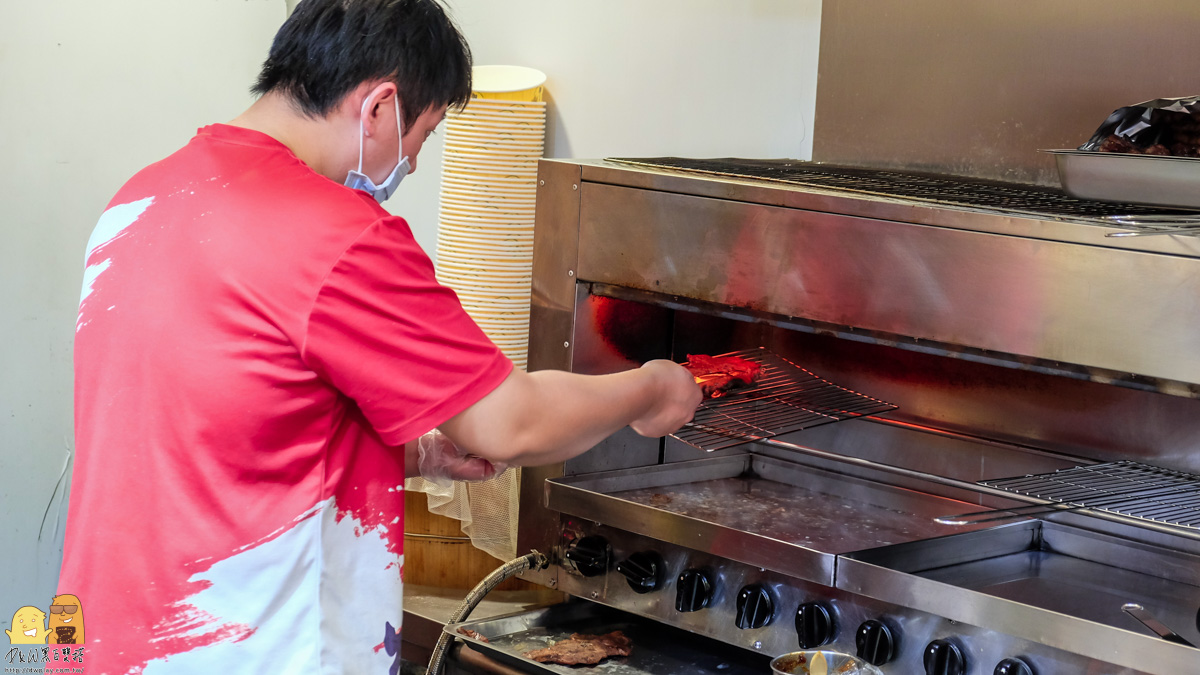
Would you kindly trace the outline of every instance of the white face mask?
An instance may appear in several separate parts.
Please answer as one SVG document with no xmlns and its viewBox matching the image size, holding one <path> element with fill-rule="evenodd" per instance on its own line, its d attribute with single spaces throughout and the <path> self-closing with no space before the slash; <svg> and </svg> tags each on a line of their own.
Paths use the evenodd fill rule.
<svg viewBox="0 0 1200 675">
<path fill-rule="evenodd" d="M 344 183 L 348 187 L 365 191 L 381 203 L 391 196 L 411 169 L 408 157 L 403 155 L 403 127 L 399 112 L 398 97 L 394 97 L 399 140 L 399 162 L 383 183 L 377 186 L 370 178 L 362 172 L 364 134 L 362 115 L 366 110 L 367 101 L 364 101 L 363 107 L 360 112 L 359 163 L 357 170 L 350 170 Z"/>
</svg>

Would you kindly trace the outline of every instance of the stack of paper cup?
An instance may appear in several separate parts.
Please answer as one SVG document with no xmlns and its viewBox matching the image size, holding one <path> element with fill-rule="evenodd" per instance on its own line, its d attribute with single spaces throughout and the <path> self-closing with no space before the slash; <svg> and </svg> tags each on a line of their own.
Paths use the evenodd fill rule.
<svg viewBox="0 0 1200 675">
<path fill-rule="evenodd" d="M 446 122 L 436 264 L 439 281 L 455 290 L 468 313 L 517 366 L 525 368 L 528 343 L 537 160 L 542 156 L 545 124 L 544 74 L 533 69 L 507 66 L 478 66 L 473 71 L 474 91 L 471 101 L 462 111 L 448 113 Z"/>
</svg>

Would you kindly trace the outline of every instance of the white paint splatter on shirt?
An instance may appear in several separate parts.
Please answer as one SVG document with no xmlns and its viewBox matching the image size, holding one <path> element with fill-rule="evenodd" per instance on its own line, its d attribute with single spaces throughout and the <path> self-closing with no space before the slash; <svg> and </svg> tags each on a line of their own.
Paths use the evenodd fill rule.
<svg viewBox="0 0 1200 675">
<path fill-rule="evenodd" d="M 146 664 L 145 674 L 250 672 L 259 673 L 386 673 L 394 658 L 375 648 L 381 643 L 387 620 L 398 628 L 400 621 L 401 582 L 398 571 L 404 556 L 390 553 L 384 532 L 364 528 L 359 520 L 344 512 L 339 519 L 333 499 L 322 502 L 299 518 L 297 524 L 265 542 L 246 548 L 189 579 L 207 587 L 184 601 L 189 616 L 177 626 L 178 630 L 162 638 L 214 636 L 214 642 Z"/>
<path fill-rule="evenodd" d="M 85 323 L 82 316 L 82 308 L 84 301 L 93 291 L 97 280 L 101 274 L 111 266 L 112 259 L 108 258 L 89 265 L 93 253 L 101 250 L 127 230 L 154 201 L 154 197 L 148 197 L 131 203 L 116 205 L 105 211 L 100 218 L 89 239 L 84 260 L 86 265 L 80 299 L 81 314 L 77 323 L 77 332 Z"/>
</svg>

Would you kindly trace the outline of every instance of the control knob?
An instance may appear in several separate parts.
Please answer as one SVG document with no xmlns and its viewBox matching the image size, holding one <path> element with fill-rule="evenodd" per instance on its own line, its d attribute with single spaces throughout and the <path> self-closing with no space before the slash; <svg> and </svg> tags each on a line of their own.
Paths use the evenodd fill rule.
<svg viewBox="0 0 1200 675">
<path fill-rule="evenodd" d="M 813 649 L 831 642 L 836 634 L 836 625 L 832 614 L 828 607 L 821 603 L 812 602 L 801 604 L 798 608 L 795 621 L 799 647 L 804 650 Z"/>
<path fill-rule="evenodd" d="M 1035 675 L 1033 670 L 1024 660 L 1017 658 L 1007 658 L 998 663 L 994 671 L 994 675 Z"/>
<path fill-rule="evenodd" d="M 855 634 L 856 653 L 858 657 L 875 666 L 879 666 L 891 661 L 895 654 L 896 642 L 891 630 L 882 622 L 875 620 L 868 620 L 861 624 Z"/>
<path fill-rule="evenodd" d="M 680 612 L 693 612 L 706 608 L 712 598 L 713 590 L 713 585 L 708 573 L 703 570 L 693 568 L 686 570 L 680 574 L 676 582 L 676 609 Z"/>
<path fill-rule="evenodd" d="M 773 600 L 770 593 L 763 585 L 753 584 L 742 588 L 737 597 L 735 623 L 739 629 L 757 629 L 768 625 L 773 618 L 774 610 Z"/>
<path fill-rule="evenodd" d="M 925 649 L 923 661 L 926 675 L 964 675 L 966 668 L 966 661 L 959 647 L 952 642 L 942 639 L 938 639 L 929 643 Z"/>
<path fill-rule="evenodd" d="M 585 577 L 599 576 L 607 572 L 612 553 L 611 547 L 605 538 L 597 535 L 582 537 L 565 551 L 565 557 L 574 563 L 576 570 Z"/>
<path fill-rule="evenodd" d="M 645 593 L 653 591 L 659 588 L 662 582 L 666 565 L 661 555 L 654 551 L 645 551 L 632 554 L 628 559 L 617 563 L 616 570 L 625 577 L 631 588 L 638 593 Z"/>
</svg>

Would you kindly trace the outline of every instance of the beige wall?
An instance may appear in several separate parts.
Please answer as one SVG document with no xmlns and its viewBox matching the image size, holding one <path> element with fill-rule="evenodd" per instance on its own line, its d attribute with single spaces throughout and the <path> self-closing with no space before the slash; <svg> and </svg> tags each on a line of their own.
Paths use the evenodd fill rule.
<svg viewBox="0 0 1200 675">
<path fill-rule="evenodd" d="M 476 64 L 511 64 L 538 68 L 547 74 L 548 120 L 546 155 L 550 157 L 660 156 L 664 155 L 810 158 L 811 154 L 821 10 L 821 0 L 606 0 L 602 3 L 566 0 L 449 0 L 452 11 L 472 46 Z M 408 179 L 388 207 L 409 217 L 419 241 L 431 251 L 436 241 L 436 203 L 442 146 L 438 135 L 423 150 L 419 171 Z"/>
<path fill-rule="evenodd" d="M 6 628 L 13 609 L 24 604 L 45 605 L 55 586 L 60 558 L 65 484 L 54 490 L 72 444 L 71 350 L 86 239 L 108 200 L 132 173 L 182 146 L 200 125 L 232 118 L 250 102 L 248 89 L 291 0 L 120 0 L 45 0 L 22 2 L 0 1 L 0 191 L 0 479 L 0 553 L 0 628 Z M 655 155 L 809 157 L 815 92 L 820 0 L 609 0 L 599 3 L 553 0 L 450 0 L 480 64 L 508 63 L 538 67 L 549 75 L 550 114 L 548 156 Z M 387 206 L 408 218 L 422 244 L 434 251 L 441 146 L 437 135 L 420 158 L 420 167 Z"/>
<path fill-rule="evenodd" d="M 2 1 L 0 9 L 0 301 L 0 533 L 0 628 L 7 628 L 15 608 L 27 604 L 46 607 L 57 582 L 65 501 L 55 487 L 73 442 L 71 354 L 86 240 L 107 202 L 130 174 L 182 146 L 200 125 L 236 116 L 251 100 L 247 90 L 285 13 L 282 0 L 208 0 L 201 2 L 150 0 L 39 0 L 35 2 Z"/>
</svg>

